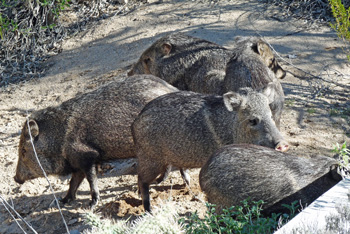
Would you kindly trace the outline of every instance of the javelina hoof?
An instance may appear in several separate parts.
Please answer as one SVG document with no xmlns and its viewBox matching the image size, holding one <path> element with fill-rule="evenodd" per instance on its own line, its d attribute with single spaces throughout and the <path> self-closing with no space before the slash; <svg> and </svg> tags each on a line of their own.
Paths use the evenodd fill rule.
<svg viewBox="0 0 350 234">
<path fill-rule="evenodd" d="M 19 184 L 23 184 L 25 181 L 24 180 L 20 180 L 16 175 L 14 178 L 15 182 Z"/>
</svg>

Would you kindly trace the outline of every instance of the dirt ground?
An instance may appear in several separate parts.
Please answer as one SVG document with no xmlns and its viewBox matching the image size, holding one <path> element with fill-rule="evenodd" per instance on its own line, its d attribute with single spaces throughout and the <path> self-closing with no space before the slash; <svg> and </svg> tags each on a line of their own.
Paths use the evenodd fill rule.
<svg viewBox="0 0 350 234">
<path fill-rule="evenodd" d="M 281 124 L 282 133 L 291 145 L 290 153 L 309 156 L 320 155 L 332 155 L 332 145 L 336 143 L 350 142 L 350 66 L 342 49 L 343 43 L 326 24 L 311 22 L 305 19 L 286 16 L 281 9 L 271 6 L 267 8 L 263 2 L 242 0 L 213 2 L 205 1 L 164 1 L 151 1 L 131 10 L 126 14 L 116 15 L 102 21 L 85 31 L 65 41 L 63 45 L 63 52 L 49 59 L 46 64 L 46 73 L 42 78 L 0 88 L 0 193 L 38 233 L 65 233 L 65 228 L 57 208 L 48 208 L 53 198 L 47 182 L 44 178 L 35 179 L 18 186 L 12 178 L 15 174 L 17 159 L 17 149 L 21 128 L 27 114 L 39 109 L 58 104 L 81 93 L 90 91 L 126 72 L 132 63 L 136 61 L 141 53 L 158 38 L 169 32 L 178 31 L 209 40 L 228 47 L 233 46 L 235 36 L 263 36 L 280 55 L 279 60 L 284 69 L 288 72 L 286 78 L 281 81 L 286 95 L 286 103 Z M 136 175 L 125 175 L 117 177 L 100 176 L 99 185 L 101 199 L 96 212 L 118 219 L 125 219 L 129 217 L 142 214 L 141 201 L 138 197 L 136 189 Z M 173 172 L 166 181 L 151 188 L 152 204 L 157 204 L 159 199 L 171 199 L 177 201 L 180 215 L 197 210 L 201 213 L 205 213 L 205 206 L 200 200 L 204 199 L 198 184 L 198 169 L 191 171 L 192 184 L 190 191 L 184 186 L 179 172 Z M 78 192 L 77 200 L 61 209 L 70 230 L 76 229 L 82 231 L 85 227 L 81 214 L 85 213 L 90 198 L 88 182 L 84 181 Z M 4 206 L 0 203 L 0 233 L 23 233 Z M 50 181 L 57 196 L 64 196 L 68 188 L 68 178 L 60 178 L 49 176 Z M 68 11 L 66 17 L 67 23 L 74 18 Z M 18 218 L 17 220 L 28 233 L 32 233 Z"/>
</svg>

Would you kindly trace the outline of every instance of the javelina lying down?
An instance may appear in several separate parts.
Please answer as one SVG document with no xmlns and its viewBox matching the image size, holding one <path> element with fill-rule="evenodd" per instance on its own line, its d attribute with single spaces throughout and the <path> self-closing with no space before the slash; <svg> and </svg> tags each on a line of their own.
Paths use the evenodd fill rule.
<svg viewBox="0 0 350 234">
<path fill-rule="evenodd" d="M 250 87 L 254 89 L 263 91 L 269 89 L 265 93 L 271 101 L 270 107 L 272 111 L 273 117 L 278 127 L 280 124 L 280 116 L 283 108 L 284 98 L 284 94 L 281 85 L 274 75 L 276 74 L 280 78 L 285 77 L 285 72 L 277 62 L 269 46 L 263 41 L 257 37 L 237 38 L 235 49 L 229 50 L 212 42 L 178 33 L 173 33 L 159 39 L 144 52 L 128 74 L 152 74 L 161 78 L 180 89 L 209 94 L 209 93 L 222 95 L 229 91 L 236 91 L 240 88 L 245 87 Z"/>
<path fill-rule="evenodd" d="M 265 147 L 245 144 L 224 146 L 214 154 L 210 158 L 202 168 L 200 172 L 200 185 L 210 203 L 217 204 L 219 209 L 236 205 L 241 205 L 241 201 L 250 198 L 254 201 L 262 200 L 266 202 L 263 206 L 265 214 L 284 212 L 282 204 L 289 204 L 296 200 L 300 200 L 303 205 L 309 204 L 341 180 L 341 177 L 336 173 L 337 162 L 334 158 L 326 157 L 304 158 L 275 151 Z"/>
<path fill-rule="evenodd" d="M 149 101 L 161 95 L 178 90 L 161 79 L 150 75 L 140 75 L 124 78 L 119 81 L 112 82 L 94 91 L 69 100 L 56 107 L 50 107 L 33 113 L 24 124 L 20 138 L 19 149 L 19 156 L 15 178 L 16 182 L 23 183 L 27 180 L 44 176 L 36 160 L 30 140 L 30 132 L 40 161 L 47 174 L 65 175 L 72 173 L 68 193 L 62 200 L 64 204 L 76 198 L 76 192 L 83 179 L 87 178 L 90 185 L 92 200 L 90 204 L 93 209 L 99 199 L 99 191 L 97 185 L 96 164 L 109 160 L 136 157 L 130 128 L 131 124 L 144 106 Z"/>
<path fill-rule="evenodd" d="M 169 165 L 179 168 L 195 168 L 202 167 L 209 157 L 213 153 L 221 146 L 234 143 L 249 143 L 258 144 L 274 148 L 280 151 L 286 151 L 289 147 L 281 135 L 271 117 L 271 112 L 268 105 L 267 96 L 247 88 L 234 93 L 230 92 L 221 96 L 207 95 L 184 91 L 167 94 L 154 100 L 145 106 L 132 125 L 132 129 L 138 160 L 138 184 L 146 211 L 150 211 L 149 194 L 149 184 L 160 174 L 164 174 Z"/>
</svg>

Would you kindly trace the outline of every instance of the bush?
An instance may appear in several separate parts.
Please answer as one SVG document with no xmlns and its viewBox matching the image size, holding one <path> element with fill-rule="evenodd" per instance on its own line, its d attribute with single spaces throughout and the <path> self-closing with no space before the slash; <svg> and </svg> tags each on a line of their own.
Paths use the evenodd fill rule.
<svg viewBox="0 0 350 234">
<path fill-rule="evenodd" d="M 339 169 L 339 173 L 343 178 L 347 177 L 350 177 L 349 173 L 350 171 L 350 151 L 348 148 L 347 150 L 346 142 L 345 142 L 340 146 L 337 142 L 334 146 L 333 152 L 337 154 L 339 158 L 338 160 L 339 164 L 338 171 Z"/>
<path fill-rule="evenodd" d="M 215 205 L 207 204 L 207 213 L 202 221 L 196 212 L 187 219 L 181 219 L 180 221 L 185 225 L 186 233 L 191 234 L 223 233 L 227 234 L 234 233 L 248 234 L 253 233 L 273 233 L 279 227 L 285 223 L 293 217 L 294 217 L 297 207 L 297 201 L 290 205 L 282 205 L 290 209 L 290 214 L 272 214 L 271 217 L 263 217 L 261 214 L 263 201 L 254 202 L 250 202 L 247 200 L 242 201 L 242 206 L 234 206 L 227 209 L 223 209 L 223 213 L 218 215 L 215 211 Z"/>
<path fill-rule="evenodd" d="M 338 37 L 343 39 L 349 46 L 350 40 L 350 5 L 348 9 L 346 9 L 341 1 L 342 0 L 329 0 L 331 7 L 333 15 L 336 21 L 333 25 L 331 22 L 331 27 L 337 31 Z M 350 61 L 350 48 L 347 48 L 346 51 L 348 60 Z"/>
<path fill-rule="evenodd" d="M 0 87 L 8 84 L 17 82 L 26 78 L 30 78 L 39 74 L 38 65 L 44 54 L 51 50 L 59 50 L 59 45 L 65 36 L 64 30 L 57 22 L 59 14 L 68 4 L 69 0 L 1 0 L 0 5 L 0 73 L 1 75 L 0 80 Z"/>
</svg>

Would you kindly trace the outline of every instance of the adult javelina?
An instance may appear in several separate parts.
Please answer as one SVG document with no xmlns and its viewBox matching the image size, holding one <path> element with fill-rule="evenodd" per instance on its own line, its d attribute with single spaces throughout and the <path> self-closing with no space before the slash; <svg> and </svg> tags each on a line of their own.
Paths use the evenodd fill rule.
<svg viewBox="0 0 350 234">
<path fill-rule="evenodd" d="M 16 174 L 14 178 L 16 182 L 23 183 L 27 180 L 44 176 L 36 160 L 30 140 L 29 131 L 33 138 L 36 151 L 43 167 L 48 174 L 64 175 L 72 173 L 68 194 L 61 200 L 65 203 L 76 199 L 76 192 L 83 179 L 87 178 L 90 185 L 92 200 L 90 204 L 93 209 L 99 199 L 99 191 L 97 186 L 96 165 L 101 162 L 116 159 L 135 157 L 132 137 L 130 128 L 131 124 L 144 106 L 149 101 L 161 95 L 178 90 L 159 78 L 149 75 L 138 75 L 110 83 L 94 91 L 69 100 L 56 107 L 50 107 L 33 113 L 25 123 L 23 127 L 19 145 L 19 156 Z"/>
<path fill-rule="evenodd" d="M 149 47 L 141 56 L 137 63 L 133 67 L 128 74 L 130 75 L 137 74 L 152 74 L 161 78 L 182 90 L 187 90 L 204 93 L 220 93 L 220 83 L 216 83 L 224 78 L 225 66 L 231 56 L 231 52 L 227 49 L 214 43 L 199 38 L 188 36 L 182 33 L 172 33 L 161 38 Z"/>
<path fill-rule="evenodd" d="M 284 94 L 281 86 L 275 75 L 282 79 L 285 75 L 285 72 L 277 62 L 269 46 L 259 38 L 253 37 L 237 39 L 235 48 L 231 50 L 225 48 L 212 42 L 178 33 L 173 33 L 159 39 L 144 52 L 128 74 L 152 74 L 161 78 L 182 90 L 188 90 L 203 93 L 209 93 L 222 95 L 229 91 L 236 91 L 240 88 L 245 87 L 250 87 L 256 90 L 267 91 L 266 94 L 272 102 L 270 106 L 273 114 L 274 119 L 279 127 L 280 123 L 280 116 L 283 108 L 284 98 Z"/>
<path fill-rule="evenodd" d="M 233 54 L 226 66 L 226 75 L 224 81 L 224 91 L 236 91 L 241 87 L 250 87 L 255 90 L 259 90 L 267 95 L 270 101 L 270 108 L 272 112 L 273 118 L 278 128 L 280 127 L 280 120 L 284 104 L 284 94 L 283 89 L 280 83 L 276 78 L 274 73 L 271 71 L 275 70 L 276 74 L 283 78 L 286 75 L 275 64 L 276 62 L 273 54 L 269 46 L 259 38 L 253 37 L 249 37 L 247 38 L 241 38 L 236 41 L 236 46 L 233 50 Z"/>
<path fill-rule="evenodd" d="M 183 91 L 167 94 L 154 100 L 145 106 L 132 125 L 132 129 L 138 160 L 138 184 L 142 197 L 145 210 L 150 211 L 149 194 L 149 184 L 160 174 L 164 174 L 169 165 L 179 168 L 191 168 L 202 167 L 211 154 L 221 146 L 234 143 L 247 143 L 258 144 L 274 148 L 280 151 L 286 151 L 289 147 L 281 135 L 271 117 L 271 112 L 268 105 L 267 96 L 247 88 L 234 93 L 230 92 L 221 96 L 207 95 Z"/>
<path fill-rule="evenodd" d="M 254 201 L 262 200 L 266 203 L 263 206 L 265 214 L 268 214 L 289 211 L 283 209 L 282 204 L 289 204 L 296 200 L 300 200 L 303 205 L 309 204 L 341 180 L 341 177 L 336 173 L 337 161 L 329 157 L 304 158 L 275 151 L 265 147 L 245 144 L 224 146 L 214 154 L 210 158 L 202 168 L 200 172 L 200 185 L 210 203 L 217 204 L 219 209 L 232 206 L 241 205 L 241 201 L 250 198 Z"/>
</svg>

